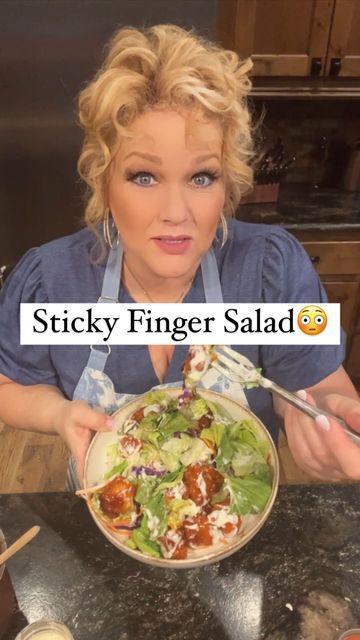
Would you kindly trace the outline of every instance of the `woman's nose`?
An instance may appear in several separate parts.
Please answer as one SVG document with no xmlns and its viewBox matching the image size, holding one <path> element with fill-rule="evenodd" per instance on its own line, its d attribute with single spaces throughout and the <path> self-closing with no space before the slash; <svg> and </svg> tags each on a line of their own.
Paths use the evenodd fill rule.
<svg viewBox="0 0 360 640">
<path fill-rule="evenodd" d="M 180 188 L 170 188 L 167 193 L 162 204 L 161 213 L 161 217 L 162 221 L 174 224 L 179 224 L 185 222 L 191 217 L 189 204 L 185 195 Z"/>
</svg>

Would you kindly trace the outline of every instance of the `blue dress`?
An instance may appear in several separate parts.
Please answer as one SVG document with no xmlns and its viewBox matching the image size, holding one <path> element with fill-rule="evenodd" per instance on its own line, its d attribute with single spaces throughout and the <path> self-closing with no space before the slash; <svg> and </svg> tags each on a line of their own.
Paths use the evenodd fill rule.
<svg viewBox="0 0 360 640">
<path fill-rule="evenodd" d="M 23 346 L 19 344 L 19 302 L 47 303 L 96 303 L 102 288 L 106 261 L 99 263 L 94 260 L 95 235 L 86 228 L 79 232 L 28 251 L 8 278 L 0 295 L 0 373 L 21 384 L 49 384 L 58 386 L 67 398 L 72 398 L 78 381 L 88 360 L 89 346 Z M 222 249 L 214 243 L 214 248 L 224 303 L 292 302 L 319 303 L 327 301 L 326 294 L 306 253 L 296 239 L 281 228 L 229 220 L 229 240 Z M 232 345 L 262 369 L 264 375 L 290 390 L 295 390 L 312 386 L 336 370 L 343 361 L 345 348 L 344 334 L 341 346 L 278 346 Z M 115 345 L 106 363 L 105 372 L 113 382 L 117 393 L 141 394 L 159 383 L 146 345 L 131 346 Z M 277 439 L 278 420 L 273 411 L 270 393 L 262 389 L 246 390 L 247 402 Z M 186 345 L 177 344 L 164 382 L 171 383 L 181 380 L 181 367 L 188 350 Z M 206 302 L 200 267 L 184 302 Z M 134 302 L 122 286 L 119 301 L 125 303 Z"/>
</svg>

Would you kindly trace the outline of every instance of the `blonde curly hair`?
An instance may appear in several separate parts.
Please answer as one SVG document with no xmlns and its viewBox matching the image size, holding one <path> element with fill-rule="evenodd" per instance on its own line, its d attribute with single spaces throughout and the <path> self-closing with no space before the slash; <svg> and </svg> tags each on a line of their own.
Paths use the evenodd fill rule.
<svg viewBox="0 0 360 640">
<path fill-rule="evenodd" d="M 92 228 L 103 219 L 106 207 L 106 186 L 109 166 L 121 142 L 121 137 L 129 135 L 129 130 L 136 117 L 149 110 L 157 108 L 187 109 L 201 116 L 218 118 L 223 134 L 223 168 L 225 180 L 225 215 L 233 215 L 241 197 L 252 185 L 251 161 L 253 157 L 253 145 L 251 131 L 251 120 L 246 98 L 251 86 L 247 73 L 252 65 L 250 60 L 240 61 L 236 53 L 222 48 L 195 33 L 171 24 L 161 24 L 140 30 L 130 27 L 121 28 L 110 40 L 107 55 L 103 65 L 94 78 L 79 95 L 79 121 L 85 132 L 85 138 L 77 169 L 88 186 L 88 198 L 85 213 L 85 223 Z"/>
</svg>

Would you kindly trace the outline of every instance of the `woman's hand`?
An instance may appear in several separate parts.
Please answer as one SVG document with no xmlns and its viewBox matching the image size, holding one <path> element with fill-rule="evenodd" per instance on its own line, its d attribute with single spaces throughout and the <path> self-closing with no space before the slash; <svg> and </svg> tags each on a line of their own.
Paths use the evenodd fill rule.
<svg viewBox="0 0 360 640">
<path fill-rule="evenodd" d="M 327 481 L 360 480 L 360 447 L 351 441 L 337 421 L 322 415 L 315 420 L 287 403 L 284 413 L 284 420 L 289 446 L 296 463 L 304 470 L 313 476 Z M 360 400 L 334 393 L 326 395 L 326 405 L 327 411 L 342 418 L 355 431 L 360 432 Z M 313 397 L 305 391 L 301 391 L 297 394 L 311 404 L 316 405 Z"/>
<path fill-rule="evenodd" d="M 72 401 L 67 400 L 63 400 L 58 411 L 56 425 L 56 430 L 66 443 L 71 452 L 74 457 L 76 464 L 77 475 L 81 486 L 83 485 L 84 464 L 87 450 L 95 431 L 110 431 L 114 429 L 115 425 L 113 419 L 97 410 L 93 409 L 83 401 L 76 400 Z"/>
</svg>

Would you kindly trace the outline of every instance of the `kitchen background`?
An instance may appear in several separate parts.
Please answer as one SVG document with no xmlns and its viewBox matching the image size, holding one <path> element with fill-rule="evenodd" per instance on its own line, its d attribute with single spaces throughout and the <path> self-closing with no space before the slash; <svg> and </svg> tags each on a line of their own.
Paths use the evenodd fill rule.
<svg viewBox="0 0 360 640">
<path fill-rule="evenodd" d="M 76 96 L 101 62 L 105 43 L 113 31 L 123 25 L 139 26 L 167 22 L 195 28 L 201 33 L 238 52 L 241 57 L 251 56 L 254 62 L 250 105 L 256 125 L 257 157 L 255 161 L 256 184 L 253 192 L 245 197 L 236 214 L 241 219 L 282 225 L 299 238 L 308 252 L 327 289 L 331 301 L 341 302 L 342 322 L 348 337 L 347 369 L 360 390 L 360 0 L 196 0 L 1 0 L 0 5 L 0 278 L 5 277 L 27 249 L 76 230 L 81 226 L 84 189 L 75 171 L 83 133 L 77 125 Z M 6 457 L 3 478 L 13 475 L 15 490 L 24 490 L 24 484 L 17 470 L 26 449 L 14 440 L 12 450 L 17 459 Z M 46 466 L 55 467 L 44 443 L 42 475 L 46 477 Z M 304 475 L 291 477 L 293 467 L 284 454 L 288 481 L 300 481 Z M 35 477 L 40 465 L 31 462 L 31 448 L 41 436 L 34 436 L 27 453 Z"/>
</svg>

